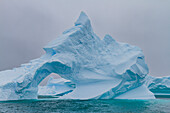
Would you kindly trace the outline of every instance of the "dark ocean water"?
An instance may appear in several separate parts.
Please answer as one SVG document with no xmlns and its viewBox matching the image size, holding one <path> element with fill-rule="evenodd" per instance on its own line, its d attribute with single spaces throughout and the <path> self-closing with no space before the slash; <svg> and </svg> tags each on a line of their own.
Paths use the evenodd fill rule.
<svg viewBox="0 0 170 113">
<path fill-rule="evenodd" d="M 170 113 L 170 100 L 166 99 L 144 100 L 66 100 L 48 99 L 44 100 L 40 99 L 38 100 L 30 100 L 16 101 L 0 102 L 0 113 L 94 113 L 92 112 L 101 113 L 108 113 L 106 112 L 113 113 L 123 113 L 121 112 L 128 113 Z"/>
</svg>

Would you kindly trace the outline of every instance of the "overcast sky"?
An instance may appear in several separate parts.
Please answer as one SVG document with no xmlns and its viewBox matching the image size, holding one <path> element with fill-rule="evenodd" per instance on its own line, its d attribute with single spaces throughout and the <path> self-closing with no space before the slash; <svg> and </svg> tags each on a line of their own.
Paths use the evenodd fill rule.
<svg viewBox="0 0 170 113">
<path fill-rule="evenodd" d="M 109 34 L 115 39 L 122 42 L 126 42 L 133 45 L 139 46 L 143 51 L 145 55 L 146 63 L 148 64 L 150 71 L 150 75 L 157 76 L 165 76 L 170 75 L 170 0 L 0 0 L 0 70 L 11 69 L 20 66 L 20 64 L 29 62 L 29 60 L 39 57 L 45 53 L 42 48 L 50 41 L 56 38 L 65 30 L 73 26 L 81 11 L 83 11 L 88 15 L 91 20 L 92 25 L 95 33 L 101 38 L 103 38 L 105 34 Z"/>
</svg>

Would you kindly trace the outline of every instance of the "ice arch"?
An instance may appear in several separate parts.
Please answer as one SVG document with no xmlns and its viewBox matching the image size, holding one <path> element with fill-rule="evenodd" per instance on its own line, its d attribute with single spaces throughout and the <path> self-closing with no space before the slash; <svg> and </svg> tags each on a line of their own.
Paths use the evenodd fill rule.
<svg viewBox="0 0 170 113">
<path fill-rule="evenodd" d="M 125 43 L 121 43 L 114 40 L 111 36 L 107 35 L 102 40 L 94 33 L 90 23 L 90 21 L 86 14 L 82 12 L 80 16 L 76 22 L 75 21 L 75 26 L 68 30 L 64 31 L 62 35 L 57 38 L 44 47 L 46 54 L 39 58 L 31 61 L 27 64 L 23 64 L 20 68 L 15 68 L 12 70 L 8 70 L 0 72 L 0 100 L 6 100 L 29 99 L 36 99 L 37 97 L 38 84 L 47 76 L 51 73 L 57 73 L 62 77 L 72 81 L 77 85 L 74 91 L 60 98 L 67 99 L 104 99 L 119 98 L 138 99 L 136 98 L 149 99 L 154 98 L 153 94 L 143 85 L 145 77 L 148 73 L 148 68 L 144 60 L 144 56 L 141 49 L 135 46 L 130 45 Z M 135 92 L 134 96 L 131 95 Z"/>
<path fill-rule="evenodd" d="M 0 100 L 8 100 L 27 99 L 36 99 L 37 97 L 37 89 L 40 82 L 45 78 L 52 73 L 54 73 L 58 74 L 63 77 L 67 76 L 72 73 L 72 72 L 71 68 L 61 63 L 56 61 L 52 62 L 39 62 L 43 59 L 45 59 L 46 55 L 38 59 L 34 60 L 27 64 L 22 65 L 22 67 L 13 69 L 14 70 L 9 70 L 0 72 L 0 76 L 3 78 L 1 79 L 0 80 L 1 87 L 0 92 Z M 5 76 L 10 76 L 9 78 Z"/>
</svg>

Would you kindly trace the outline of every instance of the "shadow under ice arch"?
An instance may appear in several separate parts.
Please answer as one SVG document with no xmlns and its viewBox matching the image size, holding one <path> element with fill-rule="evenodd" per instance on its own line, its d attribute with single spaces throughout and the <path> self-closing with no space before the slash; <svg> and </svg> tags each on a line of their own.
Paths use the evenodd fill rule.
<svg viewBox="0 0 170 113">
<path fill-rule="evenodd" d="M 110 99 L 114 98 L 133 99 L 151 99 L 155 98 L 153 94 L 143 85 L 145 77 L 148 73 L 148 68 L 144 60 L 144 56 L 141 49 L 135 46 L 130 45 L 125 43 L 121 43 L 114 40 L 110 35 L 106 35 L 102 41 L 95 33 L 94 33 L 90 23 L 90 21 L 86 14 L 83 11 L 80 16 L 76 22 L 74 27 L 65 31 L 62 35 L 57 38 L 49 43 L 44 49 L 46 52 L 46 54 L 39 58 L 31 61 L 29 63 L 21 65 L 21 67 L 8 70 L 0 72 L 0 100 L 7 100 L 30 99 L 37 99 L 37 95 L 38 87 L 39 83 L 51 73 L 55 73 L 59 75 L 63 78 L 73 81 L 77 85 L 73 92 L 70 93 L 59 98 L 66 99 Z"/>
</svg>

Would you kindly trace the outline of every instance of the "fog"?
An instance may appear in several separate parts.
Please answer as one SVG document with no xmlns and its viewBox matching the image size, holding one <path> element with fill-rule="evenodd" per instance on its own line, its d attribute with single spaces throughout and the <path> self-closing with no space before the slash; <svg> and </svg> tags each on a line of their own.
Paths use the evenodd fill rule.
<svg viewBox="0 0 170 113">
<path fill-rule="evenodd" d="M 11 69 L 15 67 L 19 67 L 21 64 L 29 62 L 29 60 L 37 58 L 44 54 L 43 47 L 50 41 L 56 38 L 65 30 L 73 26 L 81 11 L 83 11 L 88 15 L 91 20 L 94 32 L 101 38 L 103 38 L 105 34 L 109 34 L 118 41 L 125 42 L 139 47 L 144 51 L 145 58 L 150 70 L 150 75 L 157 76 L 165 76 L 170 75 L 170 8 L 170 0 L 0 0 L 0 71 L 7 69 Z"/>
</svg>

